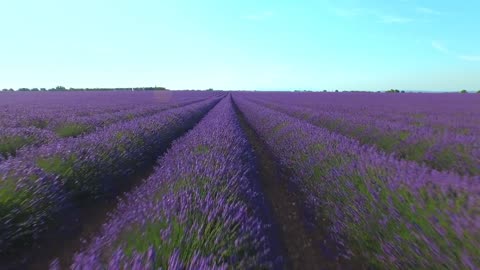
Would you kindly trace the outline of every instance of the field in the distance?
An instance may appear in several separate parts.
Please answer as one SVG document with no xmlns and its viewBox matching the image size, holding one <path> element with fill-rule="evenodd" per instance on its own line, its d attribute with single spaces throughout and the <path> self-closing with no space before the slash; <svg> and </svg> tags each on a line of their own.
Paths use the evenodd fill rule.
<svg viewBox="0 0 480 270">
<path fill-rule="evenodd" d="M 0 92 L 0 269 L 229 269 L 480 269 L 480 94 L 226 92 L 218 91 L 112 91 L 72 92 Z"/>
</svg>

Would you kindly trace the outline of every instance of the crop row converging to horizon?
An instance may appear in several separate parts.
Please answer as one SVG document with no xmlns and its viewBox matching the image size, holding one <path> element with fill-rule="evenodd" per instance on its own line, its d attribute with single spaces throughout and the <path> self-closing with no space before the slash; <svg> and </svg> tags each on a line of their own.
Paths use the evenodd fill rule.
<svg viewBox="0 0 480 270">
<path fill-rule="evenodd" d="M 475 269 L 480 269 L 480 95 L 446 94 L 323 93 L 305 92 L 292 93 L 192 91 L 0 93 L 0 265 L 27 268 L 34 264 L 57 269 L 288 269 Z M 94 228 L 89 236 L 73 233 L 72 239 L 86 237 L 81 243 L 68 250 L 47 245 L 52 228 L 67 227 L 72 223 L 67 214 L 83 208 L 92 213 L 102 211 L 103 218 L 95 221 L 84 218 L 80 221 Z M 302 253 L 292 250 L 291 238 L 309 237 Z M 108 210 L 95 210 L 90 202 L 103 202 L 112 197 L 117 198 Z M 300 202 L 288 209 L 276 209 L 278 200 Z M 67 245 L 65 238 L 52 236 L 58 246 Z M 35 256 L 36 251 L 49 248 L 56 251 Z M 274 182 L 266 180 L 273 171 L 280 176 Z"/>
</svg>

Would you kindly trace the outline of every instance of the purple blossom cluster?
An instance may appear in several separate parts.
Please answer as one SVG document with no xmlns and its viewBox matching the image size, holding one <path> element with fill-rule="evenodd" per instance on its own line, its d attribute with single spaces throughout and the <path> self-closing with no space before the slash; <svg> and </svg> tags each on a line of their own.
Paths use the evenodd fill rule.
<svg viewBox="0 0 480 270">
<path fill-rule="evenodd" d="M 48 130 L 45 130 L 33 127 L 29 127 L 27 128 L 2 128 L 0 131 L 0 163 L 2 158 L 5 159 L 11 156 L 15 155 L 17 150 L 27 145 L 37 146 L 39 145 L 48 143 L 53 141 L 57 138 L 56 134 Z"/>
<path fill-rule="evenodd" d="M 406 94 L 398 95 L 371 93 L 293 93 L 285 92 L 281 93 L 255 93 L 252 97 L 258 100 L 272 101 L 276 103 L 296 105 L 312 109 L 348 114 L 359 114 L 373 117 L 379 120 L 386 120 L 408 124 L 428 126 L 434 126 L 440 129 L 447 129 L 451 132 L 457 132 L 463 134 L 477 134 L 480 130 L 480 112 L 478 108 L 480 97 L 475 95 L 471 96 L 452 93 L 420 94 Z"/>
<path fill-rule="evenodd" d="M 160 112 L 156 114 L 118 123 L 82 137 L 59 140 L 37 147 L 26 147 L 18 151 L 16 157 L 5 160 L 0 165 L 0 251 L 4 251 L 13 242 L 31 238 L 42 232 L 46 223 L 59 211 L 86 198 L 96 197 L 108 193 L 120 185 L 144 165 L 154 160 L 159 153 L 167 148 L 172 141 L 190 128 L 221 99 L 215 97 L 207 100 L 186 106 Z"/>
<path fill-rule="evenodd" d="M 321 226 L 327 222 L 330 233 L 347 258 L 368 262 L 367 267 L 377 269 L 480 269 L 480 196 L 479 176 L 463 177 L 453 173 L 440 172 L 410 161 L 400 160 L 391 155 L 387 155 L 368 145 L 362 145 L 357 141 L 277 111 L 267 108 L 249 100 L 244 94 L 234 94 L 234 101 L 257 133 L 266 143 L 283 167 L 291 173 L 290 181 L 301 190 L 307 205 L 314 213 L 311 221 Z"/>
<path fill-rule="evenodd" d="M 422 163 L 437 170 L 451 171 L 464 175 L 480 175 L 480 122 L 479 97 L 468 97 L 458 94 L 419 95 L 407 94 L 393 97 L 387 94 L 295 94 L 277 94 L 271 95 L 257 95 L 250 97 L 256 101 L 270 108 L 275 109 L 338 133 L 354 138 L 365 144 L 373 145 L 388 153 L 394 153 L 397 157 Z"/>
<path fill-rule="evenodd" d="M 194 95 L 184 92 L 179 92 L 171 95 L 167 102 L 146 102 L 144 94 L 140 93 L 131 100 L 124 100 L 125 96 L 117 93 L 117 96 L 111 95 L 112 99 L 116 97 L 116 100 L 109 105 L 96 102 L 102 109 L 97 108 L 93 109 L 89 103 L 78 103 L 72 108 L 62 106 L 58 107 L 47 102 L 31 108 L 25 106 L 24 102 L 17 104 L 8 104 L 0 108 L 4 110 L 0 115 L 0 124 L 3 128 L 0 132 L 0 156 L 4 158 L 15 155 L 17 150 L 25 146 L 31 145 L 36 146 L 65 137 L 73 137 L 86 134 L 115 123 L 155 114 L 168 109 L 184 106 L 207 99 L 213 95 Z M 73 97 L 64 96 L 66 102 L 76 97 L 72 93 Z M 97 97 L 90 94 L 91 99 Z"/>
<path fill-rule="evenodd" d="M 218 96 L 220 93 L 211 93 L 188 91 L 160 91 L 130 92 L 124 91 L 118 92 L 114 91 L 102 92 L 95 91 L 93 92 L 15 92 L 0 93 L 0 127 L 24 127 L 35 126 L 40 127 L 59 118 L 74 116 L 93 116 L 97 114 L 113 113 L 130 110 L 142 107 L 157 106 L 164 104 L 180 103 L 184 101 L 199 100 L 204 98 Z"/>
<path fill-rule="evenodd" d="M 165 155 L 159 161 L 154 173 L 141 185 L 121 200 L 117 209 L 111 213 L 109 221 L 104 225 L 103 230 L 88 246 L 85 250 L 75 255 L 72 269 L 237 269 L 266 268 L 273 267 L 269 259 L 269 242 L 265 234 L 266 223 L 258 216 L 262 202 L 252 175 L 251 150 L 234 111 L 230 96 L 220 102 L 197 126 L 175 142 Z M 58 269 L 58 262 L 52 262 L 52 269 Z"/>
<path fill-rule="evenodd" d="M 96 130 L 118 122 L 132 120 L 136 118 L 155 114 L 165 110 L 184 106 L 205 100 L 209 97 L 205 97 L 201 99 L 192 99 L 190 98 L 173 102 L 159 104 L 145 105 L 135 108 L 113 112 L 109 112 L 86 116 L 72 115 L 65 116 L 60 119 L 51 120 L 45 129 L 52 130 L 60 137 L 65 137 L 76 136 L 94 131 Z"/>
</svg>

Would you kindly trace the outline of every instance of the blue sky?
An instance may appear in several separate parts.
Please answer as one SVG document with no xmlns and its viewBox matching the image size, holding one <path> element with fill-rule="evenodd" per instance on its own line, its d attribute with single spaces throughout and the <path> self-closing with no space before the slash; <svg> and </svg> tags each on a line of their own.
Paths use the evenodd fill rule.
<svg viewBox="0 0 480 270">
<path fill-rule="evenodd" d="M 163 86 L 174 89 L 249 89 L 272 90 L 310 89 L 373 90 L 390 89 L 439 90 L 480 89 L 480 38 L 478 34 L 480 1 L 385 0 L 288 1 L 274 0 L 211 1 L 171 0 L 88 0 L 78 1 L 56 0 L 17 0 L 0 2 L 0 88 L 39 87 L 53 87 L 57 85 L 77 87 Z"/>
</svg>

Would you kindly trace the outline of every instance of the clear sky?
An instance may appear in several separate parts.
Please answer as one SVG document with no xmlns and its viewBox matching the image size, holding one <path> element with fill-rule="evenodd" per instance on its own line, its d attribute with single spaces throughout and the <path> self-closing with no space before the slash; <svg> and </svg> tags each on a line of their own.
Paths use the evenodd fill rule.
<svg viewBox="0 0 480 270">
<path fill-rule="evenodd" d="M 324 1 L 290 0 L 243 0 L 239 1 L 187 0 L 13 0 L 0 0 L 0 88 L 41 87 L 53 87 L 59 85 L 70 87 L 162 86 L 173 89 L 241 89 L 282 90 L 301 89 L 380 90 L 393 88 L 416 90 L 480 90 L 480 0 L 455 1 L 421 0 L 338 0 Z"/>
</svg>

